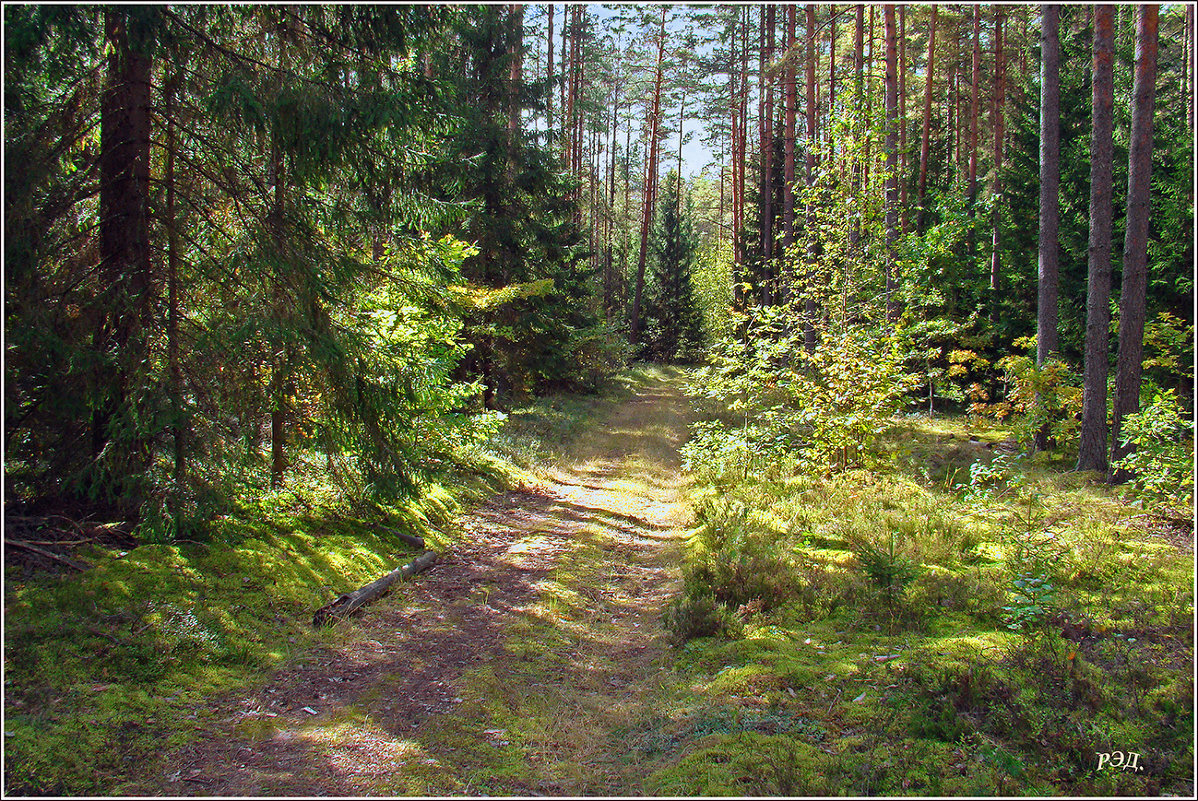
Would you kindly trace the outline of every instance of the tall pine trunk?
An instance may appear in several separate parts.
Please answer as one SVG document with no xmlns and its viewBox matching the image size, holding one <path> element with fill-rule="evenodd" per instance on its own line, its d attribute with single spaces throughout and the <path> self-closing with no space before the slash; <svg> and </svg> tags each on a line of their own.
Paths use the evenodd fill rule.
<svg viewBox="0 0 1198 801">
<path fill-rule="evenodd" d="M 814 352 L 817 337 L 815 323 L 818 310 L 813 294 L 815 290 L 816 237 L 813 232 L 814 214 L 815 153 L 818 144 L 817 127 L 816 90 L 815 5 L 806 4 L 807 61 L 806 79 L 807 131 L 807 141 L 805 167 L 805 184 L 808 190 L 806 207 L 805 224 L 808 230 L 807 270 L 804 278 L 805 290 L 803 327 L 805 347 L 808 352 Z"/>
<path fill-rule="evenodd" d="M 993 128 L 993 156 L 994 170 L 992 182 L 992 240 L 989 287 L 991 294 L 991 320 L 996 326 L 999 322 L 1000 246 L 1000 235 L 1003 150 L 1004 128 L 1005 69 L 1004 36 L 1003 26 L 1005 15 L 1001 7 L 996 7 L 994 36 L 995 60 L 994 95 L 992 108 Z"/>
<path fill-rule="evenodd" d="M 761 73 L 764 99 L 763 127 L 761 141 L 761 232 L 763 267 L 766 279 L 762 292 L 764 304 L 768 305 L 773 302 L 774 282 L 774 221 L 775 211 L 773 205 L 774 130 L 773 126 L 774 106 L 774 82 L 768 72 L 774 54 L 776 15 L 776 5 L 767 5 L 764 27 L 765 41 L 761 59 L 762 65 Z"/>
<path fill-rule="evenodd" d="M 552 153 L 553 141 L 553 104 L 554 94 L 552 78 L 554 74 L 554 59 L 553 55 L 554 47 L 554 4 L 548 4 L 547 41 L 546 73 L 547 87 L 545 99 L 547 127 L 546 132 L 546 146 Z"/>
<path fill-rule="evenodd" d="M 1111 276 L 1112 198 L 1114 6 L 1102 5 L 1094 8 L 1094 36 L 1093 51 L 1090 215 L 1086 331 L 1084 351 L 1083 404 L 1077 470 L 1097 470 L 1105 473 L 1107 467 L 1107 390 L 1110 314 L 1109 305 Z"/>
<path fill-rule="evenodd" d="M 970 114 L 969 128 L 968 195 L 971 209 L 977 197 L 977 153 L 979 118 L 980 76 L 980 62 L 981 58 L 980 43 L 980 30 L 981 8 L 975 5 L 973 9 L 973 37 Z"/>
<path fill-rule="evenodd" d="M 653 192 L 656 182 L 661 95 L 663 72 L 662 67 L 664 52 L 666 7 L 662 6 L 655 71 L 653 104 L 649 122 L 648 154 L 645 181 L 644 205 L 641 223 L 641 235 L 633 302 L 629 321 L 630 341 L 634 346 L 638 343 L 640 321 L 650 224 L 653 216 L 654 197 Z"/>
<path fill-rule="evenodd" d="M 1111 444 L 1111 463 L 1116 462 L 1134 449 L 1120 442 L 1122 420 L 1139 409 L 1145 317 L 1152 144 L 1158 41 L 1158 5 L 1139 5 L 1137 17 L 1135 71 L 1132 107 L 1132 123 L 1129 156 L 1127 208 L 1120 306 L 1119 332 Z M 1116 483 L 1128 479 L 1127 471 L 1119 470 L 1111 477 Z"/>
<path fill-rule="evenodd" d="M 885 73 L 884 84 L 886 125 L 884 142 L 885 152 L 885 220 L 886 232 L 885 293 L 886 319 L 891 323 L 897 322 L 899 314 L 899 307 L 896 296 L 897 290 L 897 270 L 896 253 L 899 231 L 897 133 L 898 114 L 896 68 L 896 40 L 895 9 L 893 4 L 884 4 L 883 8 L 885 51 Z"/>
<path fill-rule="evenodd" d="M 796 74 L 794 66 L 793 52 L 796 40 L 796 10 L 794 5 L 786 7 L 786 45 L 784 130 L 783 193 L 783 258 L 789 258 L 789 251 L 794 240 L 794 207 L 795 203 L 793 187 L 795 179 L 795 148 L 797 97 Z"/>
<path fill-rule="evenodd" d="M 99 256 L 104 296 L 100 302 L 102 314 L 94 334 L 93 347 L 97 356 L 96 390 L 98 395 L 92 418 L 92 452 L 97 459 L 107 451 L 106 464 L 114 496 L 124 494 L 127 483 L 143 471 L 147 459 L 146 444 L 140 435 L 116 434 L 125 426 L 116 418 L 126 413 L 148 353 L 146 330 L 150 317 L 152 267 L 148 225 L 150 162 L 150 110 L 151 62 L 136 30 L 131 30 L 128 10 L 110 7 L 103 11 L 107 52 L 105 87 L 101 96 Z"/>
<path fill-rule="evenodd" d="M 898 21 L 898 66 L 897 71 L 898 89 L 899 161 L 899 175 L 898 179 L 900 196 L 899 205 L 900 227 L 902 233 L 906 234 L 908 227 L 908 211 L 907 176 L 909 171 L 907 149 L 906 74 L 907 70 L 906 45 L 905 4 L 899 4 L 897 9 Z"/>
<path fill-rule="evenodd" d="M 166 125 L 166 142 L 164 155 L 165 213 L 164 225 L 167 236 L 167 351 L 170 401 L 173 420 L 171 426 L 174 454 L 172 478 L 177 488 L 181 483 L 185 472 L 186 430 L 183 413 L 182 373 L 179 350 L 179 304 L 178 270 L 179 256 L 176 173 L 175 166 L 177 148 L 176 99 L 179 77 L 177 73 L 167 80 L 164 90 L 164 114 Z"/>
<path fill-rule="evenodd" d="M 935 56 L 935 38 L 938 8 L 933 4 L 931 11 L 931 18 L 926 61 L 924 105 L 918 185 L 916 231 L 922 231 L 924 217 L 928 167 L 930 148 L 931 118 Z"/>
<path fill-rule="evenodd" d="M 1060 167 L 1059 136 L 1060 121 L 1059 40 L 1059 6 L 1045 4 L 1042 8 L 1041 87 L 1040 120 L 1040 183 L 1038 261 L 1037 342 L 1037 366 L 1042 366 L 1058 350 L 1058 277 L 1059 243 L 1058 231 L 1059 201 L 1058 194 Z M 1035 436 L 1033 446 L 1035 450 L 1046 450 L 1049 444 L 1048 423 Z"/>
</svg>

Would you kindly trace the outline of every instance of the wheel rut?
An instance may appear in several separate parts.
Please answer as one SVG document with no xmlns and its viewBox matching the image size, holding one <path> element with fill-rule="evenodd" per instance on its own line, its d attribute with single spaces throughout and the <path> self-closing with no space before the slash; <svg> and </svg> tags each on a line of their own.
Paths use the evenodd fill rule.
<svg viewBox="0 0 1198 801">
<path fill-rule="evenodd" d="M 351 621 L 350 635 L 272 674 L 260 690 L 216 701 L 213 731 L 172 755 L 157 791 L 170 795 L 636 794 L 638 770 L 619 733 L 648 710 L 668 670 L 669 652 L 659 615 L 678 582 L 679 529 L 689 521 L 677 450 L 686 434 L 686 408 L 675 373 L 622 403 L 574 443 L 571 456 L 532 490 L 503 492 L 459 519 L 462 535 L 446 558 Z"/>
</svg>

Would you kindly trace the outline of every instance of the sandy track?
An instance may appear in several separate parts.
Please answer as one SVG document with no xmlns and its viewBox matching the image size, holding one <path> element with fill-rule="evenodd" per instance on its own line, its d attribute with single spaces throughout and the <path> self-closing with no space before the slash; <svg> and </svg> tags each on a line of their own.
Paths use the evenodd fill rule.
<svg viewBox="0 0 1198 801">
<path fill-rule="evenodd" d="M 459 520 L 464 535 L 445 559 L 352 622 L 352 636 L 272 675 L 261 691 L 218 701 L 214 733 L 172 755 L 166 772 L 152 781 L 158 793 L 175 795 L 636 794 L 639 768 L 620 731 L 648 712 L 669 657 L 659 615 L 676 584 L 680 550 L 676 530 L 688 521 L 677 450 L 686 433 L 686 406 L 675 376 L 644 388 L 579 438 L 565 467 L 552 472 L 536 491 L 502 493 Z"/>
</svg>

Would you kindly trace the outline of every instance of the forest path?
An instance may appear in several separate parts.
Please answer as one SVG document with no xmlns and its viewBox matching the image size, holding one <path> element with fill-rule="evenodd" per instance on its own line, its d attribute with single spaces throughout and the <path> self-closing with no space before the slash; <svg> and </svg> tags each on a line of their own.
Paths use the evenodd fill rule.
<svg viewBox="0 0 1198 801">
<path fill-rule="evenodd" d="M 158 791 L 175 795 L 309 795 L 493 794 L 536 795 L 636 794 L 643 772 L 629 743 L 629 727 L 652 713 L 653 703 L 669 685 L 669 649 L 659 616 L 677 583 L 681 552 L 680 528 L 690 520 L 677 449 L 686 435 L 687 410 L 680 371 L 666 371 L 577 438 L 570 457 L 534 491 L 504 492 L 459 520 L 463 535 L 445 559 L 350 622 L 337 643 L 272 676 L 261 691 L 220 702 L 216 717 L 221 735 L 187 746 L 172 757 Z"/>
</svg>

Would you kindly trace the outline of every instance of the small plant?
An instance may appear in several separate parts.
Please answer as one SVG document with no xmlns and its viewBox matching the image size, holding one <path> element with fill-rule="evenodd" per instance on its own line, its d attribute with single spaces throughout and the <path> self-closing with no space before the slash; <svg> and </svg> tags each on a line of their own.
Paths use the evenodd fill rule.
<svg viewBox="0 0 1198 801">
<path fill-rule="evenodd" d="M 1184 417 L 1173 390 L 1157 391 L 1152 402 L 1123 421 L 1120 436 L 1123 445 L 1134 445 L 1135 449 L 1112 466 L 1130 473 L 1132 491 L 1146 507 L 1158 511 L 1171 510 L 1175 513 L 1188 515 L 1192 509 L 1194 484 L 1193 449 L 1193 422 Z"/>
<path fill-rule="evenodd" d="M 903 596 L 908 586 L 922 571 L 912 560 L 898 552 L 896 533 L 891 531 L 885 549 L 866 541 L 859 542 L 853 549 L 861 570 L 871 581 L 875 588 L 879 590 L 892 622 L 897 603 Z"/>
<path fill-rule="evenodd" d="M 695 638 L 722 635 L 734 638 L 739 636 L 743 628 L 736 615 L 717 602 L 714 593 L 692 584 L 668 604 L 662 615 L 663 624 L 669 632 L 675 645 L 681 645 Z"/>
<path fill-rule="evenodd" d="M 1017 576 L 1012 583 L 1014 598 L 1011 604 L 1002 608 L 1007 614 L 1007 628 L 1031 634 L 1044 631 L 1055 607 L 1056 599 L 1054 586 L 1045 574 L 1033 576 L 1025 573 Z"/>
<path fill-rule="evenodd" d="M 956 484 L 955 489 L 964 492 L 965 499 L 970 501 L 994 497 L 996 493 L 1001 494 L 1002 490 L 1011 479 L 1013 463 L 1011 457 L 1006 454 L 996 454 L 988 463 L 978 459 L 970 465 L 969 471 L 970 477 L 969 481 Z"/>
</svg>

